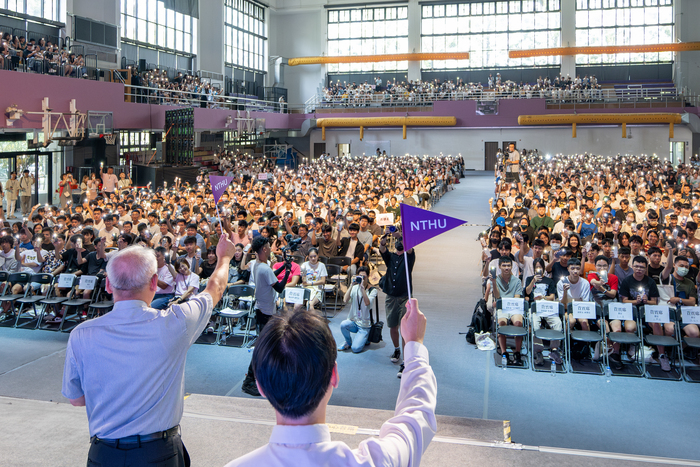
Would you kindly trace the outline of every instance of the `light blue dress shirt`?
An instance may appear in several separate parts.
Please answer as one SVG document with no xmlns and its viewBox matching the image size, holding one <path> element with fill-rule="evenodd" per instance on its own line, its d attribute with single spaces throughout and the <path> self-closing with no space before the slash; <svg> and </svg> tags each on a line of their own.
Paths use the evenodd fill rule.
<svg viewBox="0 0 700 467">
<path fill-rule="evenodd" d="M 212 297 L 207 293 L 201 293 L 182 304 L 173 306 L 165 310 L 156 310 L 137 300 L 117 302 L 112 311 L 101 317 L 82 323 L 72 331 L 68 344 L 64 369 L 62 394 L 69 399 L 77 399 L 84 395 L 90 434 L 103 439 L 114 439 L 163 431 L 179 424 L 183 413 L 184 397 L 184 371 L 187 351 L 199 336 L 210 318 L 213 307 Z"/>
</svg>

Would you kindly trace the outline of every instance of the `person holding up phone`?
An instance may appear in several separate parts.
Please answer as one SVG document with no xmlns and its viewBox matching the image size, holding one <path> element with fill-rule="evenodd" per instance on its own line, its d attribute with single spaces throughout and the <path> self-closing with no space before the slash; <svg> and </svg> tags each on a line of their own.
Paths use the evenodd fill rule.
<svg viewBox="0 0 700 467">
<path fill-rule="evenodd" d="M 351 285 L 346 292 L 344 298 L 344 303 L 350 303 L 350 308 L 347 319 L 341 322 L 340 329 L 346 341 L 338 347 L 338 351 L 345 351 L 351 349 L 353 353 L 358 353 L 363 350 L 368 337 L 371 326 L 371 320 L 370 318 L 371 310 L 377 296 L 377 289 L 374 287 L 369 287 L 368 279 L 369 273 L 369 269 L 363 266 L 359 268 L 356 276 L 353 276 Z M 355 338 L 351 338 L 351 333 L 355 333 Z"/>
</svg>

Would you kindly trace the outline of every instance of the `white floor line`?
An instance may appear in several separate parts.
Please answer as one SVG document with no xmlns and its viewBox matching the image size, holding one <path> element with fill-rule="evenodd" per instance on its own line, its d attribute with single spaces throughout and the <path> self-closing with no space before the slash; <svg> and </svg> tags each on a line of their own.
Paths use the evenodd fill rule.
<svg viewBox="0 0 700 467">
<path fill-rule="evenodd" d="M 432 442 L 459 445 L 491 448 L 495 448 L 563 455 L 615 460 L 652 463 L 657 464 L 687 466 L 700 467 L 700 462 L 691 460 L 649 456 L 619 453 L 593 451 L 543 446 L 532 446 L 514 443 L 484 441 L 467 438 L 436 436 Z M 185 411 L 183 416 L 191 418 L 268 426 L 274 426 L 277 422 L 270 420 L 262 420 L 235 418 L 189 412 Z M 379 436 L 379 429 L 358 428 L 356 433 L 362 435 Z"/>
<path fill-rule="evenodd" d="M 50 354 L 42 356 L 31 361 L 25 363 L 19 366 L 2 373 L 0 373 L 0 376 L 6 375 L 10 373 L 25 367 L 43 359 L 48 358 L 60 353 L 65 352 L 67 352 L 65 348 L 58 350 Z"/>
</svg>

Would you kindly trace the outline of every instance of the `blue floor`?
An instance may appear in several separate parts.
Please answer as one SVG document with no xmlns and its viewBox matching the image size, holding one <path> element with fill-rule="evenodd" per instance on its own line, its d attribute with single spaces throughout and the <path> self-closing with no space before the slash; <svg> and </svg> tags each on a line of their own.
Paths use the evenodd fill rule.
<svg viewBox="0 0 700 467">
<path fill-rule="evenodd" d="M 438 383 L 437 414 L 511 421 L 513 442 L 527 444 L 700 460 L 699 385 L 633 378 L 613 377 L 610 383 L 600 376 L 564 374 L 552 378 L 550 374 L 512 369 L 504 371 L 494 366 L 492 353 L 475 350 L 459 332 L 466 330 L 473 308 L 481 293 L 479 275 L 481 247 L 475 239 L 482 226 L 457 228 L 416 248 L 417 259 L 414 271 L 415 295 L 428 319 L 426 342 Z M 0 395 L 62 401 L 60 394 L 60 369 L 67 336 L 43 331 L 2 329 L 0 333 Z M 334 405 L 383 409 L 393 409 L 400 381 L 395 377 L 399 367 L 388 359 L 392 351 L 388 329 L 384 328 L 384 343 L 374 344 L 361 354 L 341 353 L 338 358 L 340 383 L 330 402 Z M 189 351 L 186 372 L 186 392 L 249 398 L 239 390 L 250 359 L 250 353 L 244 349 L 196 345 Z M 477 224 L 488 223 L 487 201 L 493 189 L 493 177 L 478 172 L 467 177 L 437 205 L 436 211 Z M 339 323 L 348 313 L 344 310 L 330 321 L 336 340 L 340 340 Z"/>
</svg>

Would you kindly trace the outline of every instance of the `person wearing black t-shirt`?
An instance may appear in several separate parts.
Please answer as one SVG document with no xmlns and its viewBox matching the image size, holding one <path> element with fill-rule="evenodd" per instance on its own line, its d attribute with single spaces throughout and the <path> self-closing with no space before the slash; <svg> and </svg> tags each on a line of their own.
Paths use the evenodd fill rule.
<svg viewBox="0 0 700 467">
<path fill-rule="evenodd" d="M 552 253 L 552 261 L 547 265 L 546 270 L 554 280 L 555 284 L 562 278 L 568 276 L 568 262 L 572 257 L 572 252 L 567 248 L 563 248 Z"/>
<path fill-rule="evenodd" d="M 649 248 L 647 252 L 647 256 L 649 259 L 647 270 L 647 274 L 654 282 L 659 283 L 659 279 L 664 268 L 665 267 L 661 264 L 662 254 L 662 250 L 655 246 Z"/>
<path fill-rule="evenodd" d="M 624 303 L 631 303 L 639 307 L 647 304 L 654 305 L 658 304 L 659 296 L 658 288 L 654 280 L 644 273 L 647 269 L 647 259 L 638 254 L 632 261 L 633 275 L 628 277 L 621 282 L 619 289 L 620 300 Z M 670 363 L 664 353 L 664 347 L 659 345 L 658 349 L 659 355 L 658 360 L 662 367 L 666 371 L 670 371 Z M 652 325 L 652 329 L 654 333 L 663 332 L 660 325 L 656 326 Z"/>
<path fill-rule="evenodd" d="M 544 260 L 540 258 L 535 258 L 533 262 L 534 275 L 527 278 L 524 294 L 530 304 L 538 300 L 546 300 L 551 301 L 556 300 L 556 283 L 551 279 L 544 275 L 545 265 Z M 537 313 L 533 313 L 533 330 L 540 330 L 542 318 L 546 321 L 549 328 L 556 330 L 562 330 L 562 322 L 559 315 L 543 317 L 538 317 Z M 559 341 L 551 341 L 550 346 L 550 357 L 557 364 L 562 364 L 562 360 L 558 350 Z M 543 365 L 544 361 L 542 353 L 538 351 L 534 356 L 535 365 L 539 366 Z"/>
</svg>

